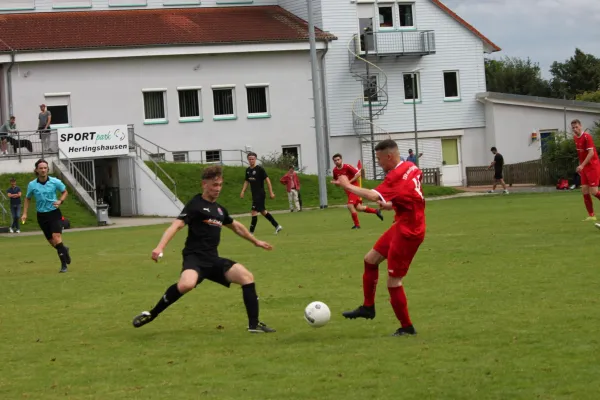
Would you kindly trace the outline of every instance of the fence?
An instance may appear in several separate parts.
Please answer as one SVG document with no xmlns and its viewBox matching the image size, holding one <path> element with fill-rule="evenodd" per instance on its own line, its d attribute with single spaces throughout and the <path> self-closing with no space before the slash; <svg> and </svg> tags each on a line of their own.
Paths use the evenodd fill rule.
<svg viewBox="0 0 600 400">
<path fill-rule="evenodd" d="M 423 179 L 422 183 L 426 185 L 430 185 L 441 186 L 441 173 L 440 168 L 421 168 Z M 363 179 L 373 179 L 372 165 L 368 160 L 363 166 L 361 174 Z M 385 173 L 378 167 L 378 173 L 374 179 L 375 180 L 383 180 L 385 177 Z"/>
<path fill-rule="evenodd" d="M 58 153 L 58 141 L 56 129 L 43 132 L 37 131 L 19 131 L 11 133 L 6 136 L 2 136 L 2 151 L 6 150 L 7 154 L 3 157 L 14 158 L 18 158 L 20 162 L 23 157 L 34 156 L 43 158 L 48 155 L 54 155 Z"/>
<path fill-rule="evenodd" d="M 557 180 L 561 178 L 571 179 L 574 175 L 577 164 L 570 160 L 562 160 L 552 163 L 545 163 L 540 159 L 537 160 L 505 165 L 503 173 L 505 183 L 511 186 L 515 184 L 552 185 L 556 184 Z M 467 186 L 482 186 L 491 184 L 494 179 L 494 171 L 486 166 L 466 167 L 467 182 Z"/>
</svg>

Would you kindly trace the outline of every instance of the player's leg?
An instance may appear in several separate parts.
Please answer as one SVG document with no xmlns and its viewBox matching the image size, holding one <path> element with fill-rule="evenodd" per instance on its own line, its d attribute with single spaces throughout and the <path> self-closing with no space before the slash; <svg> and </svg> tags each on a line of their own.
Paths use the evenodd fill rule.
<svg viewBox="0 0 600 400">
<path fill-rule="evenodd" d="M 272 226 L 276 228 L 275 234 L 277 234 L 282 230 L 282 226 L 280 225 L 279 224 L 263 205 L 262 210 L 260 210 L 260 212 L 272 225 Z"/>
<path fill-rule="evenodd" d="M 63 229 L 62 218 L 62 214 L 60 210 L 52 211 L 52 215 L 49 223 L 52 234 L 52 243 L 51 243 L 56 250 L 59 258 L 61 261 L 61 272 L 67 272 L 67 265 L 71 265 L 71 259 L 70 255 L 69 248 L 65 246 L 63 241 L 62 234 Z"/>
<path fill-rule="evenodd" d="M 402 280 L 407 273 L 411 263 L 419 248 L 423 240 L 421 239 L 414 240 L 398 239 L 394 238 L 390 247 L 388 255 L 388 280 L 387 284 L 390 297 L 390 303 L 398 320 L 402 326 L 394 332 L 393 336 L 415 335 L 416 331 L 409 316 L 407 299 Z"/>
<path fill-rule="evenodd" d="M 581 171 L 580 175 L 581 177 L 581 189 L 584 201 L 585 206 L 588 213 L 588 217 L 583 221 L 595 221 L 596 217 L 594 212 L 594 208 L 592 200 L 590 193 L 590 188 L 589 184 L 587 171 Z"/>
<path fill-rule="evenodd" d="M 379 274 L 379 264 L 384 261 L 389 250 L 393 231 L 391 227 L 380 237 L 372 249 L 365 255 L 364 260 L 363 285 L 363 293 L 364 297 L 363 304 L 354 310 L 343 312 L 343 316 L 350 319 L 359 318 L 364 318 L 373 319 L 375 316 L 375 297 Z"/>
<path fill-rule="evenodd" d="M 253 235 L 256 228 L 258 220 L 258 213 L 255 209 L 253 203 L 251 214 L 251 222 L 249 231 Z"/>
<path fill-rule="evenodd" d="M 507 186 L 506 185 L 503 179 L 504 178 L 502 178 L 501 177 L 499 181 L 503 188 L 503 192 L 506 194 L 508 194 Z"/>
<path fill-rule="evenodd" d="M 253 274 L 246 269 L 243 265 L 227 259 L 221 259 L 222 266 L 219 268 L 223 273 L 223 280 L 216 276 L 207 278 L 228 287 L 230 282 L 241 285 L 244 304 L 246 308 L 248 319 L 248 332 L 253 333 L 271 333 L 276 331 L 259 321 L 259 306 Z"/>
<path fill-rule="evenodd" d="M 355 199 L 351 197 L 354 195 L 349 194 L 348 196 L 348 200 L 347 207 L 351 215 L 353 221 L 353 225 L 352 229 L 358 229 L 360 228 L 360 224 L 356 208 L 355 207 Z"/>
<path fill-rule="evenodd" d="M 355 206 L 356 210 L 360 212 L 364 212 L 368 214 L 375 214 L 382 222 L 383 220 L 383 216 L 380 209 L 376 209 L 371 207 L 365 206 L 359 198 L 355 204 Z"/>
<path fill-rule="evenodd" d="M 138 328 L 152 321 L 161 313 L 183 296 L 186 293 L 190 291 L 198 284 L 202 281 L 199 272 L 200 268 L 199 265 L 200 259 L 194 255 L 184 256 L 183 269 L 178 282 L 168 287 L 164 294 L 156 304 L 152 310 L 143 312 L 135 317 L 133 321 L 133 327 Z"/>
</svg>

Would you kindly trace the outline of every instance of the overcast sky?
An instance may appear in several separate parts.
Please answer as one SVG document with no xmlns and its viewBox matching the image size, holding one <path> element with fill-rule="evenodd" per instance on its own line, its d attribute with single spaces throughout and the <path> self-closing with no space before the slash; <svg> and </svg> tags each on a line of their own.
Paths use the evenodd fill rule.
<svg viewBox="0 0 600 400">
<path fill-rule="evenodd" d="M 441 0 L 445 4 L 501 48 L 501 52 L 494 53 L 494 58 L 505 56 L 529 57 L 540 64 L 544 77 L 549 78 L 549 68 L 553 61 L 561 62 L 573 55 L 576 47 L 600 58 L 600 0 Z"/>
</svg>

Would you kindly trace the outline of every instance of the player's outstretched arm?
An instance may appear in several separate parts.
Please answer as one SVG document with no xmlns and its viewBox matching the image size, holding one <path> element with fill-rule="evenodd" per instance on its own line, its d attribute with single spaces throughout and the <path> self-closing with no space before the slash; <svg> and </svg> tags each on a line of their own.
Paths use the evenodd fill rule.
<svg viewBox="0 0 600 400">
<path fill-rule="evenodd" d="M 375 202 L 381 199 L 380 198 L 379 194 L 370 189 L 362 188 L 352 185 L 346 176 L 342 175 L 336 180 L 333 180 L 332 183 L 344 189 L 361 197 L 369 200 Z"/>
<path fill-rule="evenodd" d="M 171 225 L 164 233 L 159 243 L 156 248 L 152 252 L 152 259 L 157 262 L 165 248 L 169 242 L 173 239 L 177 232 L 185 227 L 185 222 L 180 219 L 176 219 Z"/>
<path fill-rule="evenodd" d="M 351 178 L 350 183 L 352 183 L 359 179 L 361 175 L 362 171 L 362 169 L 359 169 L 352 179 Z"/>
<path fill-rule="evenodd" d="M 273 246 L 263 241 L 261 241 L 252 236 L 245 226 L 239 222 L 234 220 L 231 224 L 225 225 L 239 236 L 247 240 L 255 245 L 255 246 L 263 248 L 267 250 L 271 250 Z"/>
</svg>

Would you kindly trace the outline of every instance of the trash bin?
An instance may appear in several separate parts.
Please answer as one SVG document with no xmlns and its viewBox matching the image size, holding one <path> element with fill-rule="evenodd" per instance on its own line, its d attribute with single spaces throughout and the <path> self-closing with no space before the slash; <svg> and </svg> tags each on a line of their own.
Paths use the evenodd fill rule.
<svg viewBox="0 0 600 400">
<path fill-rule="evenodd" d="M 100 226 L 104 225 L 108 225 L 110 221 L 109 219 L 108 210 L 109 207 L 108 204 L 100 203 L 101 204 L 97 204 L 97 217 L 98 225 Z"/>
</svg>

